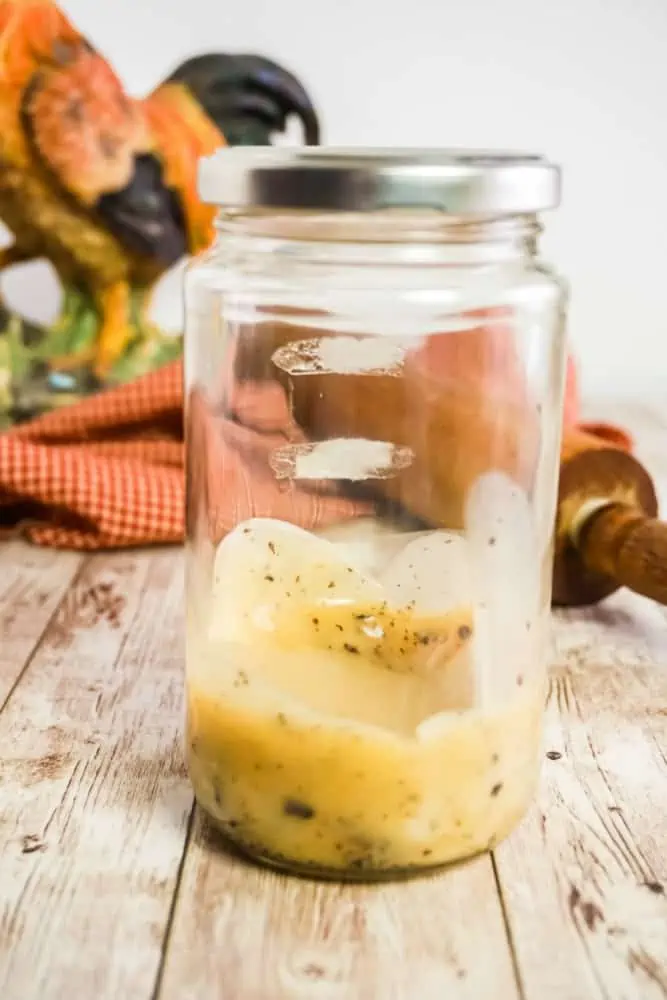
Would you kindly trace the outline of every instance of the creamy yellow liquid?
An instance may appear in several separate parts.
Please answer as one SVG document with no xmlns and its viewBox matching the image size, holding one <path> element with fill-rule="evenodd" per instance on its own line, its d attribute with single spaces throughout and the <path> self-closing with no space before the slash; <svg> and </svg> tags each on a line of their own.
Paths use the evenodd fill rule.
<svg viewBox="0 0 667 1000">
<path fill-rule="evenodd" d="M 337 716 L 327 718 L 299 707 L 289 710 L 281 699 L 254 679 L 260 675 L 251 650 L 244 651 L 228 649 L 228 665 L 222 672 L 204 661 L 192 663 L 188 689 L 188 741 L 189 769 L 199 802 L 229 835 L 254 853 L 306 869 L 321 869 L 336 873 L 391 872 L 447 862 L 489 848 L 512 829 L 528 806 L 536 784 L 544 690 L 519 690 L 512 703 L 496 711 L 466 711 L 434 718 L 420 735 L 411 737 Z M 312 669 L 317 670 L 317 654 L 313 654 Z"/>
<path fill-rule="evenodd" d="M 472 613 L 465 605 L 439 614 L 386 608 L 380 593 L 341 563 L 335 570 L 319 562 L 287 562 L 272 534 L 261 523 L 253 542 L 261 557 L 252 573 L 246 564 L 247 542 L 242 538 L 222 568 L 237 581 L 207 615 L 190 606 L 188 637 L 187 748 L 190 773 L 199 803 L 229 837 L 255 856 L 301 871 L 350 878 L 390 876 L 448 862 L 488 849 L 515 827 L 533 795 L 539 770 L 544 684 L 518 671 L 486 707 L 479 707 L 471 653 Z M 332 579 L 347 587 L 353 599 L 328 604 Z M 290 533 L 278 535 L 281 547 L 294 544 Z"/>
</svg>

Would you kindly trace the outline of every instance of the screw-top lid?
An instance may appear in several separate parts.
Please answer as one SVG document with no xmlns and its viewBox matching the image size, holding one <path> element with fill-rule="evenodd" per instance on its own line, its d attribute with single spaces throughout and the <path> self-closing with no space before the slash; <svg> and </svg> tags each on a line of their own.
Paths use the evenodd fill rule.
<svg viewBox="0 0 667 1000">
<path fill-rule="evenodd" d="M 493 216 L 536 212 L 556 207 L 560 200 L 560 168 L 539 155 L 506 151 L 453 149 L 382 149 L 307 147 L 244 147 L 224 148 L 199 162 L 199 193 L 203 201 L 230 208 L 246 207 L 364 212 L 392 208 L 431 209 L 458 216 Z"/>
</svg>

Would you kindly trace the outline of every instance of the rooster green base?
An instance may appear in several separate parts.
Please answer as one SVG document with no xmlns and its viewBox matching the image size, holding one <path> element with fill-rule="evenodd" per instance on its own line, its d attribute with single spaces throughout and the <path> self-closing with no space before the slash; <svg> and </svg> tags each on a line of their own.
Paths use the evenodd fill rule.
<svg viewBox="0 0 667 1000">
<path fill-rule="evenodd" d="M 52 0 L 0 0 L 0 218 L 13 234 L 14 243 L 0 252 L 0 271 L 14 264 L 46 257 L 53 265 L 64 291 L 62 313 L 52 326 L 41 328 L 4 309 L 0 313 L 0 428 L 150 370 L 181 354 L 181 339 L 163 334 L 147 317 L 152 285 L 177 261 L 208 246 L 213 236 L 213 211 L 196 198 L 197 161 L 225 144 L 265 145 L 284 129 L 291 114 L 301 117 L 307 144 L 319 142 L 319 123 L 310 99 L 297 79 L 277 64 L 260 56 L 211 54 L 189 59 L 144 99 L 129 98 L 109 64 L 72 25 Z"/>
<path fill-rule="evenodd" d="M 52 327 L 38 325 L 0 306 L 0 432 L 43 412 L 71 403 L 109 386 L 146 373 L 180 356 L 182 347 L 181 336 L 168 336 L 145 319 L 137 305 L 146 295 L 142 290 L 132 293 L 134 336 L 105 379 L 100 379 L 93 371 L 90 363 L 61 366 L 53 359 L 88 357 L 97 343 L 101 322 L 91 297 L 82 289 L 65 290 L 62 314 Z"/>
</svg>

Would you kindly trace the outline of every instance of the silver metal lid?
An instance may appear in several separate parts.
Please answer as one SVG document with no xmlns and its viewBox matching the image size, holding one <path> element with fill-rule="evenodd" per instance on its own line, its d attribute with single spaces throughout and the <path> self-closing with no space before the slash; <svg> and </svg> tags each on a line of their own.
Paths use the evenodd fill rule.
<svg viewBox="0 0 667 1000">
<path fill-rule="evenodd" d="M 225 207 L 283 208 L 338 211 L 369 211 L 394 208 L 431 209 L 458 216 L 491 216 L 536 212 L 556 207 L 560 200 L 560 168 L 537 154 L 471 149 L 380 149 L 317 147 L 244 147 L 224 148 L 199 162 L 199 194 L 203 201 Z"/>
</svg>

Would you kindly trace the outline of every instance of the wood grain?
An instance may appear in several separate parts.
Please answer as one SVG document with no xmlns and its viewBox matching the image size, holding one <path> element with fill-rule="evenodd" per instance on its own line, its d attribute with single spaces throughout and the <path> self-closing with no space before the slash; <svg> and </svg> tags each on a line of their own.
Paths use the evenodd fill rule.
<svg viewBox="0 0 667 1000">
<path fill-rule="evenodd" d="M 520 828 L 490 856 L 414 882 L 375 886 L 341 886 L 279 876 L 225 853 L 199 814 L 190 827 L 192 795 L 182 766 L 182 583 L 179 551 L 87 556 L 44 551 L 13 542 L 0 546 L 0 992 L 2 1000 L 323 1000 L 657 1000 L 667 993 L 667 611 L 624 590 L 595 608 L 556 614 L 551 691 L 547 712 L 543 779 L 536 804 Z M 661 502 L 667 505 L 667 414 L 632 399 L 621 407 L 596 407 L 591 416 L 627 423 L 637 437 L 639 455 L 653 475 Z"/>
<path fill-rule="evenodd" d="M 191 809 L 191 795 L 183 769 L 179 731 L 182 708 L 182 579 L 180 560 L 171 553 L 92 556 L 58 610 L 20 684 L 0 718 L 0 761 L 2 872 L 0 883 L 0 995 L 5 1000 L 58 1000 L 68 997 L 146 1000 L 152 993 Z"/>
<path fill-rule="evenodd" d="M 584 656 L 557 666 L 553 670 L 545 735 L 546 757 L 538 802 L 517 832 L 496 850 L 496 862 L 526 1000 L 656 1000 L 667 996 L 667 825 L 664 808 L 667 796 L 667 661 L 659 668 L 629 663 L 601 666 Z"/>
<path fill-rule="evenodd" d="M 371 1000 L 399 1000 L 453 997 L 470 1000 L 519 1000 L 490 857 L 484 857 L 436 876 L 381 886 L 346 886 L 282 877 L 227 855 L 199 813 L 181 882 L 160 997 L 164 1000 Z"/>
<path fill-rule="evenodd" d="M 0 544 L 0 707 L 4 704 L 50 619 L 84 561 L 84 557 L 74 553 L 64 553 L 31 547 L 20 541 L 8 541 Z"/>
<path fill-rule="evenodd" d="M 667 638 L 667 610 L 635 594 L 623 590 L 597 606 L 555 614 L 553 666 L 546 721 L 543 777 L 537 802 L 518 831 L 495 851 L 495 861 L 516 955 L 524 1000 L 656 1000 L 667 997 Z M 596 416 L 626 424 L 635 434 L 638 454 L 652 474 L 663 510 L 667 501 L 667 420 L 662 413 L 633 399 L 613 408 L 596 407 Z"/>
</svg>

